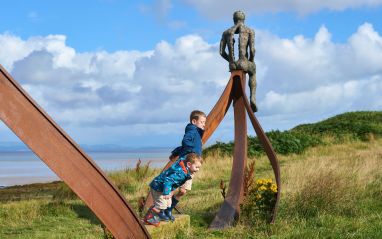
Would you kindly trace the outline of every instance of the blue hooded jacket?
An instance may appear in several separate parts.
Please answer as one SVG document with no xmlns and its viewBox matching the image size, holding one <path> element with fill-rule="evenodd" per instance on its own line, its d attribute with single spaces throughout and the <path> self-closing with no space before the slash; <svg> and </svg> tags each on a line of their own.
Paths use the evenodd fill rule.
<svg viewBox="0 0 382 239">
<path fill-rule="evenodd" d="M 168 195 L 174 190 L 185 183 L 187 180 L 191 179 L 191 176 L 189 170 L 185 165 L 184 160 L 184 158 L 179 158 L 172 166 L 161 173 L 161 174 L 154 178 L 150 185 L 151 188 L 156 191 L 163 192 L 163 195 Z"/>
<path fill-rule="evenodd" d="M 180 146 L 176 148 L 172 151 L 172 155 L 176 156 L 179 155 L 179 157 L 183 157 L 190 153 L 195 153 L 199 155 L 200 157 L 202 154 L 202 138 L 204 131 L 204 130 L 191 123 L 190 123 L 186 126 L 185 131 L 185 133 L 182 142 L 182 146 Z"/>
</svg>

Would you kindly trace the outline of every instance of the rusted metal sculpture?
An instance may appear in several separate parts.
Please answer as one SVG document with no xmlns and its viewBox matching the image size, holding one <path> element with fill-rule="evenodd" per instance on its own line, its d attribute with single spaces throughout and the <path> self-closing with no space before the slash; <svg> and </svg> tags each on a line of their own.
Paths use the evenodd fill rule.
<svg viewBox="0 0 382 239">
<path fill-rule="evenodd" d="M 249 77 L 250 97 L 250 101 L 253 112 L 257 112 L 258 109 L 256 103 L 256 65 L 254 61 L 255 51 L 254 42 L 255 38 L 255 34 L 254 30 L 244 25 L 245 15 L 242 11 L 236 11 L 233 15 L 233 19 L 235 25 L 223 32 L 222 37 L 220 43 L 220 54 L 223 58 L 229 62 L 229 67 L 230 71 L 237 70 L 242 70 L 248 73 Z M 239 35 L 238 36 L 238 60 L 235 59 L 235 34 Z M 226 48 L 228 48 L 228 53 L 226 52 Z"/>
<path fill-rule="evenodd" d="M 202 141 L 206 142 L 224 117 L 232 101 L 234 109 L 234 120 L 235 130 L 233 162 L 230 183 L 228 193 L 220 210 L 210 225 L 210 228 L 215 229 L 223 228 L 234 224 L 240 213 L 240 205 L 242 201 L 244 189 L 243 188 L 244 172 L 246 164 L 247 150 L 247 131 L 245 111 L 247 111 L 249 117 L 257 135 L 265 150 L 273 169 L 278 189 L 276 196 L 276 200 L 271 223 L 273 223 L 275 219 L 280 197 L 281 187 L 279 164 L 275 153 L 267 137 L 261 127 L 254 114 L 258 109 L 256 103 L 256 66 L 254 60 L 255 51 L 254 44 L 254 40 L 255 34 L 253 30 L 244 25 L 245 16 L 242 11 L 237 11 L 233 14 L 234 26 L 223 32 L 220 44 L 220 55 L 229 62 L 229 68 L 231 72 L 231 77 L 221 97 L 207 118 L 204 135 Z M 249 76 L 250 98 L 250 103 L 248 102 L 245 91 L 246 72 Z M 238 44 L 239 58 L 236 60 L 234 55 L 235 43 L 235 34 L 238 34 Z M 228 47 L 228 53 L 225 51 Z"/>
<path fill-rule="evenodd" d="M 0 65 L 0 118 L 38 157 L 42 160 L 80 197 L 117 239 L 134 238 L 151 238 L 145 227 L 141 222 L 138 217 L 124 197 L 96 164 L 43 110 Z"/>
<path fill-rule="evenodd" d="M 246 164 L 247 154 L 247 131 L 245 110 L 246 111 L 260 141 L 264 148 L 273 169 L 278 190 L 276 196 L 276 203 L 274 208 L 271 224 L 275 219 L 280 197 L 281 188 L 280 171 L 278 160 L 270 142 L 264 132 L 256 118 L 251 108 L 245 93 L 245 83 L 246 75 L 244 71 L 240 70 L 233 70 L 230 79 L 222 95 L 212 110 L 207 117 L 204 135 L 202 140 L 204 144 L 213 133 L 223 119 L 232 102 L 233 102 L 235 127 L 233 163 L 231 177 L 228 192 L 221 208 L 210 225 L 210 229 L 219 229 L 234 225 L 240 213 L 240 204 L 242 201 L 244 189 L 243 188 L 244 172 Z"/>
<path fill-rule="evenodd" d="M 224 32 L 220 44 L 220 55 L 229 62 L 229 68 L 231 72 L 231 76 L 224 91 L 214 107 L 208 115 L 202 140 L 203 144 L 208 140 L 223 119 L 233 101 L 234 113 L 234 149 L 232 171 L 228 192 L 221 208 L 208 228 L 215 229 L 219 229 L 231 226 L 236 222 L 240 213 L 240 205 L 242 202 L 244 190 L 243 188 L 244 176 L 244 171 L 246 166 L 247 154 L 247 125 L 245 112 L 247 112 L 250 120 L 271 164 L 278 189 L 276 196 L 276 200 L 271 223 L 275 220 L 281 192 L 280 167 L 275 153 L 269 140 L 260 125 L 254 114 L 257 110 L 255 97 L 256 85 L 256 66 L 254 62 L 254 56 L 255 52 L 254 43 L 254 31 L 244 25 L 245 14 L 241 11 L 236 11 L 233 16 L 235 25 Z M 239 34 L 239 59 L 235 60 L 234 54 L 235 34 Z M 250 98 L 250 103 L 246 97 L 245 88 L 246 76 L 247 72 L 249 76 Z M 146 200 L 145 208 L 152 204 L 152 199 L 150 193 Z M 164 170 L 171 166 L 174 161 L 170 161 L 165 165 Z M 228 53 L 225 51 L 228 46 Z"/>
</svg>

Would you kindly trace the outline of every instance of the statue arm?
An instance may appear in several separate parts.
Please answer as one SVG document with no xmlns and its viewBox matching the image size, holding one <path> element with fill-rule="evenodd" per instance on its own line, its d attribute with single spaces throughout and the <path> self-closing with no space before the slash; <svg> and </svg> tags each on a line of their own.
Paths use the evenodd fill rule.
<svg viewBox="0 0 382 239">
<path fill-rule="evenodd" d="M 249 55 L 249 61 L 254 62 L 255 51 L 254 42 L 255 36 L 255 32 L 252 30 L 251 29 L 249 36 L 249 48 L 250 52 Z"/>
<path fill-rule="evenodd" d="M 222 38 L 220 42 L 220 54 L 225 60 L 229 61 L 229 59 L 228 55 L 226 51 L 227 42 L 226 42 L 224 34 L 223 34 Z"/>
</svg>

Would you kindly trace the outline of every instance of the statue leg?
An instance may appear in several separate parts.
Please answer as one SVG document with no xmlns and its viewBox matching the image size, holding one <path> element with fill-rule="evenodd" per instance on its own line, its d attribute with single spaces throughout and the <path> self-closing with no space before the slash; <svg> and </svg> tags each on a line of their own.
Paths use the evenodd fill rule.
<svg viewBox="0 0 382 239">
<path fill-rule="evenodd" d="M 255 72 L 248 72 L 249 76 L 249 80 L 250 96 L 250 104 L 253 112 L 257 112 L 258 110 L 256 103 L 256 86 L 257 88 L 256 76 Z"/>
</svg>

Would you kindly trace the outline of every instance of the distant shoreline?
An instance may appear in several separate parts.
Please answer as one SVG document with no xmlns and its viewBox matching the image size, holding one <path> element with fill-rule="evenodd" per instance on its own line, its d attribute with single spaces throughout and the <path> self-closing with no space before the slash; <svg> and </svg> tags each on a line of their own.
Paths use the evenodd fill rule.
<svg viewBox="0 0 382 239">
<path fill-rule="evenodd" d="M 31 152 L 15 152 L 11 153 L 0 153 L 0 188 L 2 188 L 17 185 L 23 185 L 37 183 L 44 183 L 59 180 L 61 180 L 46 164 Z M 152 168 L 163 167 L 168 160 L 168 151 L 163 152 L 102 152 L 90 153 L 93 160 L 104 172 L 109 172 L 123 170 L 129 168 L 134 168 L 139 160 L 141 160 L 142 165 L 147 164 L 149 161 Z"/>
<path fill-rule="evenodd" d="M 5 182 L 4 184 L 2 183 L 0 186 L 0 188 L 6 188 L 14 186 L 21 186 L 38 183 L 50 183 L 56 181 L 62 181 L 58 176 L 54 175 L 54 176 L 45 177 L 43 176 L 39 177 L 25 178 L 15 178 L 17 177 L 11 178 L 5 178 Z M 1 178 L 1 179 L 3 182 L 4 178 Z"/>
</svg>

